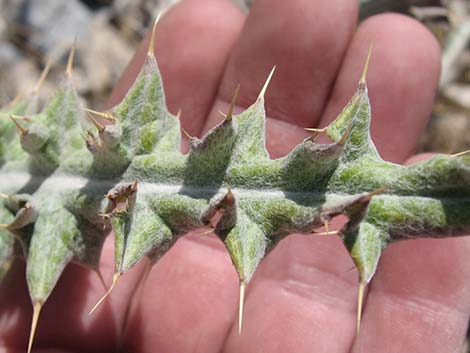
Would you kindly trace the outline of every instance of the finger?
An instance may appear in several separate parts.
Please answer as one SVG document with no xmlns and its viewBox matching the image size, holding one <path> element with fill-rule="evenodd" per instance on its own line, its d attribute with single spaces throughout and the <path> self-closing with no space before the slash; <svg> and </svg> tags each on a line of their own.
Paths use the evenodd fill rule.
<svg viewBox="0 0 470 353">
<path fill-rule="evenodd" d="M 188 352 L 203 353 L 220 352 L 225 337 L 233 321 L 238 299 L 238 279 L 232 265 L 228 254 L 220 241 L 211 236 L 188 235 L 178 241 L 174 247 L 158 263 L 151 272 L 144 288 L 142 297 L 138 302 L 136 310 L 133 314 L 126 337 L 125 351 L 137 353 L 169 352 Z"/>
<path fill-rule="evenodd" d="M 352 352 L 397 352 L 401 351 L 434 353 L 457 352 L 462 348 L 467 328 L 470 310 L 470 285 L 468 279 L 470 275 L 470 264 L 467 257 L 470 252 L 470 239 L 465 238 L 457 239 L 433 240 L 424 239 L 402 242 L 392 245 L 384 251 L 375 277 L 370 286 L 360 332 Z"/>
<path fill-rule="evenodd" d="M 168 109 L 174 114 L 182 110 L 181 118 L 183 127 L 192 135 L 197 135 L 201 130 L 216 93 L 226 61 L 243 24 L 244 16 L 238 8 L 229 0 L 193 0 L 182 2 L 176 5 L 162 18 L 157 30 L 156 49 L 156 55 L 164 82 Z M 143 44 L 112 93 L 110 100 L 111 105 L 119 103 L 133 82 L 140 69 L 146 55 L 149 37 Z"/>
<path fill-rule="evenodd" d="M 289 147 L 299 142 L 306 135 L 301 128 L 295 126 L 305 127 L 314 125 L 321 113 L 355 25 L 357 9 L 356 1 L 333 0 L 322 0 L 313 2 L 308 0 L 283 1 L 279 0 L 259 0 L 254 2 L 244 28 L 228 63 L 218 94 L 217 100 L 205 126 L 205 131 L 221 120 L 218 110 L 226 111 L 236 85 L 240 84 L 238 105 L 245 108 L 254 102 L 270 70 L 276 64 L 276 71 L 266 95 L 267 115 L 276 121 L 268 120 L 268 150 L 274 155 L 287 152 Z M 271 142 L 281 138 L 285 143 L 274 146 Z"/>
<path fill-rule="evenodd" d="M 336 117 L 355 91 L 366 54 L 370 45 L 373 45 L 372 56 L 367 79 L 372 111 L 372 137 L 384 159 L 396 162 L 401 162 L 411 155 L 430 116 L 440 70 L 440 50 L 437 42 L 430 32 L 418 22 L 402 15 L 388 14 L 372 17 L 361 24 L 353 38 L 335 85 L 331 98 L 320 123 L 321 127 L 325 126 Z"/>
<path fill-rule="evenodd" d="M 338 237 L 310 237 L 291 235 L 280 243 L 278 247 L 264 260 L 247 290 L 243 327 L 241 336 L 238 335 L 238 328 L 235 324 L 230 332 L 224 352 L 264 352 L 279 353 L 288 352 L 305 353 L 309 352 L 328 353 L 343 353 L 348 351 L 354 336 L 355 312 L 355 302 L 357 282 L 357 271 L 350 271 L 354 266 Z"/>
<path fill-rule="evenodd" d="M 120 332 L 126 307 L 135 284 L 133 271 L 121 281 L 118 295 L 112 295 L 109 299 L 92 318 L 88 317 L 88 312 L 105 291 L 97 275 L 89 269 L 71 263 L 65 270 L 52 293 L 42 309 L 34 342 L 33 349 L 40 348 L 59 348 L 90 352 L 114 352 Z M 25 267 L 24 262 L 18 260 L 12 270 L 4 280 L 0 293 L 0 312 L 2 319 L 0 327 L 0 338 L 8 352 L 17 350 L 26 351 L 31 323 L 32 307 L 24 278 Z M 101 267 L 105 280 L 110 278 L 113 271 L 112 255 L 113 251 L 112 240 L 110 237 L 105 243 Z"/>
</svg>

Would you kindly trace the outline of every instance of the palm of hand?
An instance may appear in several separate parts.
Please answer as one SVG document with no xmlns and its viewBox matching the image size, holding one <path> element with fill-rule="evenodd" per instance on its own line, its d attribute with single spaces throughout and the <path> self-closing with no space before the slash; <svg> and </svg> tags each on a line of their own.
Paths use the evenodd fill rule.
<svg viewBox="0 0 470 353">
<path fill-rule="evenodd" d="M 470 310 L 470 263 L 464 259 L 469 239 L 406 242 L 391 246 L 383 255 L 378 272 L 369 290 L 360 335 L 355 337 L 357 273 L 349 270 L 353 265 L 339 239 L 290 235 L 262 263 L 247 290 L 243 332 L 239 338 L 237 330 L 238 282 L 228 255 L 220 242 L 211 236 L 203 237 L 192 234 L 182 238 L 152 271 L 142 291 L 133 290 L 145 267 L 142 263 L 129 272 L 108 301 L 91 319 L 86 315 L 103 290 L 96 276 L 83 268 L 69 266 L 43 310 L 35 346 L 77 352 L 114 352 L 118 345 L 124 352 L 330 352 L 455 352 L 461 347 Z M 157 56 L 165 83 L 169 108 L 173 112 L 183 109 L 182 124 L 191 135 L 201 135 L 221 119 L 218 110 L 226 111 L 236 84 L 241 83 L 239 106 L 244 108 L 253 102 L 270 68 L 277 64 L 277 71 L 267 94 L 268 148 L 273 158 L 283 155 L 306 136 L 303 127 L 324 126 L 332 120 L 353 93 L 367 48 L 373 40 L 374 50 L 368 81 L 373 113 L 373 137 L 384 159 L 403 162 L 410 156 L 430 111 L 439 69 L 439 50 L 431 35 L 416 22 L 398 15 L 384 15 L 370 19 L 356 28 L 356 3 L 344 0 L 310 2 L 304 1 L 257 0 L 247 19 L 226 0 L 185 0 L 163 18 L 157 34 Z M 19 261 L 2 286 L 0 336 L 7 351 L 23 351 L 29 328 L 31 308 L 24 280 L 24 267 Z M 141 50 L 113 94 L 111 101 L 117 103 L 132 82 L 143 56 Z M 112 272 L 112 246 L 108 238 L 103 252 L 102 270 L 106 275 Z M 128 312 L 130 298 L 134 298 Z"/>
</svg>

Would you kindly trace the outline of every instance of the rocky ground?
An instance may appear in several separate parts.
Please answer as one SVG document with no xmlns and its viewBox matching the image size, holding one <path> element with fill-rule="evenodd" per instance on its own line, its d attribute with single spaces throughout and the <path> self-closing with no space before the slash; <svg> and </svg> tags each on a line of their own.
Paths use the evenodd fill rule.
<svg viewBox="0 0 470 353">
<path fill-rule="evenodd" d="M 52 91 L 59 80 L 69 50 L 75 40 L 77 49 L 76 68 L 80 93 L 87 99 L 90 106 L 98 107 L 102 105 L 114 84 L 134 53 L 146 30 L 159 12 L 179 0 L 40 0 L 0 0 L 0 105 L 12 99 L 18 91 L 33 86 L 49 57 L 55 62 L 54 67 L 43 92 L 47 96 Z M 470 8 L 468 0 L 361 0 L 361 19 L 380 12 L 390 11 L 406 13 L 419 19 L 433 30 L 443 47 L 443 72 L 440 90 L 431 121 L 421 141 L 420 150 L 453 153 L 470 148 Z M 251 0 L 233 0 L 241 7 L 248 11 Z"/>
</svg>

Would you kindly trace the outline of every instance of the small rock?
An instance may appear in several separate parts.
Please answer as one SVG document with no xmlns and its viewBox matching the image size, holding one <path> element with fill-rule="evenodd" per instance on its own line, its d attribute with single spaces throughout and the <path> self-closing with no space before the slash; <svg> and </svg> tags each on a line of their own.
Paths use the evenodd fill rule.
<svg viewBox="0 0 470 353">
<path fill-rule="evenodd" d="M 23 1 L 22 7 L 24 10 L 16 20 L 24 26 L 30 28 L 32 32 L 29 38 L 31 44 L 45 53 L 52 53 L 56 48 L 67 47 L 73 42 L 74 38 L 86 36 L 92 17 L 91 11 L 78 0 L 43 0 L 39 1 Z"/>
</svg>

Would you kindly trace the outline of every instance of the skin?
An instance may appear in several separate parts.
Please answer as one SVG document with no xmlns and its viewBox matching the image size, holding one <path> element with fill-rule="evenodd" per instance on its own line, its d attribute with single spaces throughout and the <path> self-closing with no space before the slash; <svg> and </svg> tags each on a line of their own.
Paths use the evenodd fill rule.
<svg viewBox="0 0 470 353">
<path fill-rule="evenodd" d="M 243 333 L 238 336 L 238 279 L 221 242 L 211 235 L 190 234 L 179 240 L 172 250 L 153 268 L 143 286 L 135 288 L 145 268 L 144 261 L 125 274 L 108 301 L 89 319 L 88 312 L 104 291 L 97 277 L 91 270 L 69 265 L 42 312 L 35 342 L 35 352 L 167 352 L 297 352 L 335 353 L 382 352 L 458 352 L 463 343 L 470 312 L 470 239 L 416 240 L 397 243 L 384 250 L 376 275 L 366 293 L 361 332 L 355 337 L 357 274 L 344 247 L 337 237 L 290 235 L 264 260 L 246 290 Z M 440 49 L 431 34 L 417 21 L 398 15 L 379 15 L 357 25 L 357 4 L 349 0 L 255 0 L 251 13 L 246 17 L 227 0 L 185 0 L 173 8 L 163 17 L 158 27 L 156 54 L 165 84 L 169 109 L 175 114 L 181 107 L 183 127 L 192 135 L 200 136 L 222 118 L 218 111 L 226 111 L 236 85 L 241 84 L 237 110 L 246 107 L 254 101 L 273 64 L 278 68 L 266 94 L 268 147 L 272 157 L 282 156 L 307 135 L 303 127 L 323 127 L 336 116 L 355 90 L 367 49 L 373 41 L 374 46 L 368 81 L 373 112 L 372 135 L 384 159 L 402 163 L 410 157 L 430 114 L 439 74 Z M 24 278 L 24 263 L 19 259 L 2 285 L 0 293 L 0 352 L 25 352 L 32 310 Z M 146 49 L 145 42 L 109 99 L 111 106 L 122 98 L 139 69 Z M 103 251 L 101 270 L 109 282 L 113 266 L 112 239 L 108 238 Z M 125 328 L 125 313 L 128 306 L 130 312 Z"/>
</svg>

